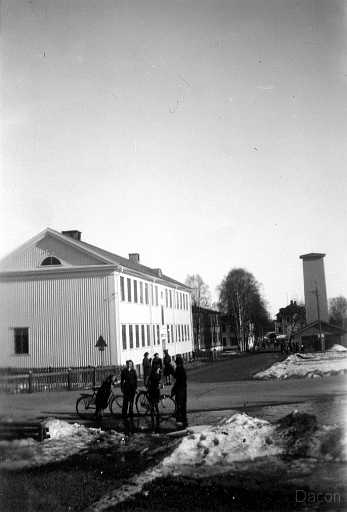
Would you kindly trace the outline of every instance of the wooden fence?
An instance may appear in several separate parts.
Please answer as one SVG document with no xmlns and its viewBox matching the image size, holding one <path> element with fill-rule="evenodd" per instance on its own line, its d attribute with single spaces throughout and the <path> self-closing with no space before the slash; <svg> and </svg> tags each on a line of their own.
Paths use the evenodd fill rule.
<svg viewBox="0 0 347 512">
<path fill-rule="evenodd" d="M 106 366 L 104 367 L 52 368 L 53 367 L 30 369 L 32 370 L 13 368 L 4 368 L 0 369 L 0 393 L 28 393 L 49 391 L 70 390 L 68 391 L 90 388 L 94 386 L 99 386 L 107 376 L 111 374 L 116 375 L 120 380 L 121 366 Z M 192 360 L 189 354 L 182 355 L 188 369 Z M 142 365 L 138 364 L 135 367 L 138 377 L 142 377 Z M 205 358 L 210 358 L 210 355 L 206 353 Z M 204 361 L 204 356 L 200 358 Z"/>
<path fill-rule="evenodd" d="M 0 376 L 0 392 L 5 393 L 28 393 L 48 391 L 69 390 L 69 391 L 89 388 L 100 385 L 105 378 L 110 374 L 120 377 L 121 367 L 116 366 L 110 367 L 101 367 L 73 368 L 51 371 L 31 371 L 24 373 L 12 375 L 4 375 Z"/>
</svg>

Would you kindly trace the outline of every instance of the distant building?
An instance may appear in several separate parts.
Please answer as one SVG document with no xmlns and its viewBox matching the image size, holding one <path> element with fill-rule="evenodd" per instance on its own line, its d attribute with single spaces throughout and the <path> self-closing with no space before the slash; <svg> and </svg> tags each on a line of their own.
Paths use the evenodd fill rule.
<svg viewBox="0 0 347 512">
<path fill-rule="evenodd" d="M 236 350 L 239 348 L 236 334 L 232 326 L 232 323 L 229 315 L 222 314 L 221 317 L 222 344 L 224 350 L 225 349 L 231 349 L 231 348 Z"/>
<path fill-rule="evenodd" d="M 222 349 L 221 328 L 221 316 L 220 312 L 212 309 L 200 307 L 193 305 L 192 307 L 194 342 L 194 350 L 198 351 L 201 350 L 208 350 L 213 349 L 220 350 Z"/>
<path fill-rule="evenodd" d="M 164 275 L 160 269 L 153 269 L 140 264 L 139 253 L 130 254 L 128 259 L 82 241 L 80 232 L 75 230 L 58 232 L 48 228 L 0 261 L 0 366 L 29 368 L 101 365 L 120 365 L 130 358 L 137 364 L 141 362 L 145 351 L 162 353 L 164 348 L 169 349 L 170 355 L 191 353 L 193 348 L 193 334 L 191 308 L 191 290 L 183 284 Z"/>
<path fill-rule="evenodd" d="M 283 308 L 280 308 L 279 312 L 276 315 L 275 326 L 275 330 L 276 334 L 284 335 L 289 339 L 294 333 L 306 325 L 305 307 L 297 304 L 296 301 L 290 301 L 289 305 Z"/>
</svg>

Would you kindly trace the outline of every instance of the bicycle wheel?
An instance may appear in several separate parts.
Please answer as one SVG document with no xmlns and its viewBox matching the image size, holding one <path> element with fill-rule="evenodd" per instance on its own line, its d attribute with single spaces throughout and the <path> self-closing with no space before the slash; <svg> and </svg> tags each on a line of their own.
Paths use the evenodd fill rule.
<svg viewBox="0 0 347 512">
<path fill-rule="evenodd" d="M 160 416 L 174 416 L 175 414 L 175 402 L 171 397 L 171 396 L 164 394 L 162 394 L 159 401 L 158 405 L 159 411 Z"/>
<path fill-rule="evenodd" d="M 95 404 L 94 397 L 90 395 L 91 396 L 83 396 L 77 399 L 76 404 L 76 411 L 79 417 L 86 419 L 92 418 L 95 414 L 96 409 Z"/>
<path fill-rule="evenodd" d="M 145 391 L 140 391 L 137 395 L 135 403 L 136 410 L 139 416 L 149 415 L 150 411 L 150 404 L 147 392 Z"/>
<path fill-rule="evenodd" d="M 123 401 L 123 396 L 124 395 L 121 394 L 117 395 L 113 395 L 110 400 L 109 405 L 109 409 L 112 415 L 117 416 L 121 414 L 122 413 Z"/>
</svg>

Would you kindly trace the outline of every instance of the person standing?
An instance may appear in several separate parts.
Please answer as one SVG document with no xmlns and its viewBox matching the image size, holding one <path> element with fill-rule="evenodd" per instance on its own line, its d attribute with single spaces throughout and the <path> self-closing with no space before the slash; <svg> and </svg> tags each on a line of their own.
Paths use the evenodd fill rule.
<svg viewBox="0 0 347 512">
<path fill-rule="evenodd" d="M 165 378 L 165 384 L 170 386 L 171 382 L 171 376 L 173 373 L 173 368 L 171 362 L 171 357 L 169 354 L 167 349 L 164 350 L 163 367 L 163 374 Z"/>
<path fill-rule="evenodd" d="M 147 351 L 144 355 L 143 362 L 142 360 L 143 373 L 144 385 L 147 386 L 148 381 L 151 371 L 151 362 L 149 358 L 148 359 L 149 354 Z"/>
<path fill-rule="evenodd" d="M 174 373 L 175 382 L 172 388 L 171 395 L 175 399 L 176 411 L 176 422 L 186 428 L 188 424 L 187 419 L 187 383 L 186 372 L 183 365 L 183 360 L 182 356 L 178 355 L 175 360 L 176 366 Z"/>
<path fill-rule="evenodd" d="M 153 357 L 152 365 L 152 367 L 154 363 L 155 364 L 159 366 L 160 370 L 162 370 L 163 366 L 162 359 L 160 358 L 158 353 L 155 353 Z"/>
<path fill-rule="evenodd" d="M 155 429 L 158 430 L 160 421 L 158 404 L 160 399 L 160 390 L 161 372 L 161 368 L 158 360 L 154 357 L 152 365 L 151 372 L 149 377 L 147 386 L 149 402 L 150 402 L 151 412 L 154 421 L 155 419 Z"/>
<path fill-rule="evenodd" d="M 112 391 L 112 386 L 114 382 L 114 378 L 113 375 L 109 375 L 103 382 L 97 392 L 95 400 L 96 410 L 95 415 L 97 419 L 101 419 L 103 410 L 107 408 L 110 395 Z"/>
<path fill-rule="evenodd" d="M 129 360 L 126 363 L 126 367 L 122 369 L 121 376 L 121 390 L 123 394 L 122 416 L 125 420 L 128 416 L 133 419 L 133 409 L 134 399 L 137 387 L 137 376 L 136 371 L 134 367 L 133 361 Z"/>
</svg>

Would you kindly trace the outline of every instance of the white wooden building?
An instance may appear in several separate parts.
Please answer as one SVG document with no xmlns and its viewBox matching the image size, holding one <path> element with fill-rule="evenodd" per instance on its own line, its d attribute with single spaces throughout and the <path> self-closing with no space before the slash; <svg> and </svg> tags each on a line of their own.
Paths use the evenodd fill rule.
<svg viewBox="0 0 347 512">
<path fill-rule="evenodd" d="M 129 258 L 124 258 L 82 241 L 80 231 L 65 231 L 61 233 L 48 228 L 14 251 L 0 262 L 0 367 L 28 368 L 109 365 L 121 365 L 129 358 L 139 365 L 145 352 L 162 354 L 164 348 L 168 348 L 170 355 L 192 353 L 192 321 L 190 288 L 162 274 L 161 269 L 154 269 L 141 265 L 138 254 L 129 254 Z M 101 335 L 107 345 L 102 353 L 96 346 Z"/>
</svg>

